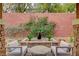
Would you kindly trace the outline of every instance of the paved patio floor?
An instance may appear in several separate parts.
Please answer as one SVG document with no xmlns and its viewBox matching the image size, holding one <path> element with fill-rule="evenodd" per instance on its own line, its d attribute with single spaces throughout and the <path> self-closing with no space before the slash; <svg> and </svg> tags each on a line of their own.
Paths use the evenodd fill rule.
<svg viewBox="0 0 79 59">
<path fill-rule="evenodd" d="M 26 54 L 26 56 L 32 56 L 30 52 L 31 51 L 28 51 Z M 54 54 L 52 53 L 48 53 L 47 56 L 54 56 Z M 39 56 L 41 56 L 40 54 Z M 28 49 L 29 50 L 29 47 Z"/>
</svg>

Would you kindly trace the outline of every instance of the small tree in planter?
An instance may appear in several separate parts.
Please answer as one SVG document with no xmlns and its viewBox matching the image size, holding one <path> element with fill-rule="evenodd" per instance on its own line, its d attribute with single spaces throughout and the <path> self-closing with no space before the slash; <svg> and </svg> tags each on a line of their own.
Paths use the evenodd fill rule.
<svg viewBox="0 0 79 59">
<path fill-rule="evenodd" d="M 50 34 L 47 35 L 48 41 L 51 41 L 52 35 Z"/>
<path fill-rule="evenodd" d="M 30 34 L 27 36 L 29 40 L 30 42 L 33 37 L 33 34 Z"/>
</svg>

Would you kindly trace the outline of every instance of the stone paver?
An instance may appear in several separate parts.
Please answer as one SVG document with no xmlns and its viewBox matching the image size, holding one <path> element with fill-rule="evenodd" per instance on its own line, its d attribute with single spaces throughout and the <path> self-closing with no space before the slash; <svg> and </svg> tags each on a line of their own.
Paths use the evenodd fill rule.
<svg viewBox="0 0 79 59">
<path fill-rule="evenodd" d="M 30 47 L 30 51 L 32 55 L 47 55 L 50 51 L 51 53 L 51 49 L 47 47 L 42 45 L 37 45 L 39 46 L 35 46 L 31 48 Z"/>
</svg>

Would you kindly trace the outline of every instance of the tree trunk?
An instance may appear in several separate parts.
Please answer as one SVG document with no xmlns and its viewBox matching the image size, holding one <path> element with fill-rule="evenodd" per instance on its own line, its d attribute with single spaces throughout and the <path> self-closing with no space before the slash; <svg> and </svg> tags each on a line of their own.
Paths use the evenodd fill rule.
<svg viewBox="0 0 79 59">
<path fill-rule="evenodd" d="M 3 37 L 5 37 L 4 32 L 4 25 L 0 23 L 0 56 L 5 56 L 6 54 L 5 42 L 5 38 Z M 2 19 L 2 4 L 0 2 L 0 22 Z"/>
<path fill-rule="evenodd" d="M 76 38 L 75 42 L 76 52 L 76 56 L 79 56 L 79 32 L 78 34 L 79 30 L 79 24 L 75 24 L 77 25 L 74 25 L 74 30 L 78 31 L 75 33 L 74 34 Z M 79 20 L 79 3 L 77 3 L 76 6 L 76 19 Z"/>
</svg>

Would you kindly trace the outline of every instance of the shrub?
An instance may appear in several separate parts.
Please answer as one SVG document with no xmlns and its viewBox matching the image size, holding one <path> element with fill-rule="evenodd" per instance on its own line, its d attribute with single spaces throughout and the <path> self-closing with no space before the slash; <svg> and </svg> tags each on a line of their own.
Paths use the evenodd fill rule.
<svg viewBox="0 0 79 59">
<path fill-rule="evenodd" d="M 46 17 L 42 17 L 37 19 L 39 20 L 37 21 L 33 20 L 33 19 L 28 23 L 27 23 L 24 25 L 25 29 L 30 31 L 31 34 L 28 35 L 32 36 L 29 38 L 38 37 L 38 34 L 41 33 L 42 37 L 46 37 L 50 39 L 50 38 L 54 36 L 55 23 L 50 23 L 48 22 Z"/>
</svg>

